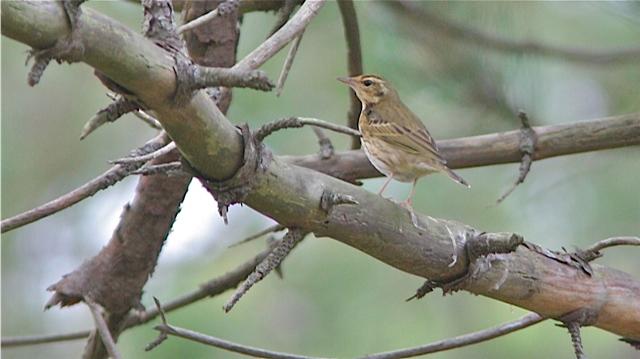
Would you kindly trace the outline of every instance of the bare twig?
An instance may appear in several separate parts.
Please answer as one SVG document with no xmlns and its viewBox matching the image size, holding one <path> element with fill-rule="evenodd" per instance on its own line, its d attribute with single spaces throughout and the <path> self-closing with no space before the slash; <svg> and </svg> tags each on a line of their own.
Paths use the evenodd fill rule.
<svg viewBox="0 0 640 359">
<path fill-rule="evenodd" d="M 14 337 L 3 337 L 0 344 L 3 348 L 10 347 L 23 346 L 43 344 L 75 340 L 86 338 L 91 331 L 85 330 L 81 331 L 61 334 L 43 335 L 24 336 Z"/>
<path fill-rule="evenodd" d="M 189 173 L 184 171 L 183 167 L 182 162 L 178 161 L 173 162 L 165 163 L 157 165 L 147 165 L 143 167 L 131 172 L 131 174 L 138 175 L 153 175 L 162 174 L 171 176 L 172 175 L 190 175 Z"/>
<path fill-rule="evenodd" d="M 151 127 L 155 129 L 161 130 L 162 126 L 158 120 L 154 117 L 150 115 L 146 112 L 142 110 L 138 110 L 133 113 L 134 115 L 146 123 Z"/>
<path fill-rule="evenodd" d="M 113 185 L 123 179 L 143 164 L 130 164 L 128 165 L 116 165 L 101 175 L 68 193 L 42 205 L 12 217 L 2 220 L 0 227 L 2 233 L 15 229 L 43 218 L 69 207 L 93 195 L 99 191 Z M 133 152 L 132 156 L 137 156 L 154 151 L 167 143 L 168 137 L 164 133 L 151 140 L 141 147 Z"/>
<path fill-rule="evenodd" d="M 95 323 L 96 325 L 96 329 L 100 335 L 105 346 L 111 358 L 116 359 L 122 359 L 118 351 L 114 340 L 111 334 L 107 324 L 102 314 L 102 310 L 99 304 L 87 297 L 85 297 L 84 300 L 87 305 L 90 309 Z"/>
<path fill-rule="evenodd" d="M 257 239 L 267 234 L 272 233 L 278 232 L 283 230 L 287 228 L 282 225 L 278 224 L 271 226 L 259 232 L 245 238 L 229 246 L 229 248 L 244 244 L 255 239 Z"/>
<path fill-rule="evenodd" d="M 232 87 L 245 87 L 263 91 L 269 91 L 273 89 L 274 85 L 263 71 L 259 70 L 241 70 L 217 67 L 210 67 L 194 65 L 195 72 L 193 85 L 195 89 L 219 86 Z"/>
<path fill-rule="evenodd" d="M 153 349 L 159 345 L 163 342 L 168 338 L 166 332 L 161 332 L 157 338 L 145 347 L 145 351 L 149 351 Z M 168 325 L 165 314 L 158 299 L 155 297 L 153 297 L 154 302 L 156 306 L 156 310 L 159 314 L 161 318 L 162 325 L 168 326 L 166 325 Z"/>
<path fill-rule="evenodd" d="M 295 57 L 304 33 L 304 30 L 296 37 L 291 46 L 286 58 L 282 69 L 276 84 L 276 96 L 280 96 L 282 92 L 284 84 L 287 78 Z"/>
<path fill-rule="evenodd" d="M 317 14 L 326 1 L 324 0 L 317 0 L 305 2 L 291 19 L 280 29 L 235 65 L 231 69 L 244 70 L 255 69 L 259 67 L 285 46 L 289 42 L 296 38 L 306 27 Z"/>
<path fill-rule="evenodd" d="M 312 118 L 298 117 L 290 117 L 263 125 L 255 134 L 255 137 L 260 141 L 276 131 L 287 128 L 298 128 L 306 125 L 325 128 L 329 130 L 353 136 L 360 137 L 360 133 L 356 130 L 344 126 L 338 125 L 321 120 Z"/>
<path fill-rule="evenodd" d="M 586 355 L 585 355 L 581 337 L 580 328 L 580 324 L 574 322 L 566 323 L 566 327 L 570 335 L 576 359 L 586 359 Z"/>
<path fill-rule="evenodd" d="M 535 152 L 535 148 L 537 143 L 537 136 L 535 131 L 531 127 L 526 112 L 520 111 L 518 116 L 522 124 L 520 138 L 520 144 L 519 144 L 522 155 L 519 171 L 519 176 L 515 182 L 496 202 L 496 204 L 500 204 L 505 199 L 515 190 L 518 185 L 524 182 L 530 170 Z"/>
<path fill-rule="evenodd" d="M 408 16 L 417 24 L 424 27 L 430 27 L 451 38 L 462 41 L 474 46 L 485 47 L 492 50 L 508 53 L 524 53 L 531 54 L 581 63 L 596 65 L 604 65 L 640 61 L 640 47 L 621 49 L 595 50 L 584 48 L 572 48 L 539 43 L 530 40 L 518 41 L 479 31 L 433 14 L 425 10 L 419 3 L 405 0 L 386 2 L 386 4 Z"/>
<path fill-rule="evenodd" d="M 158 130 L 162 130 L 162 126 L 158 120 L 154 117 L 150 115 L 145 111 L 141 109 L 132 112 L 134 116 L 135 116 L 141 120 L 146 123 L 151 127 Z M 109 91 L 106 95 L 114 102 L 122 96 L 115 93 L 110 93 Z"/>
<path fill-rule="evenodd" d="M 232 352 L 239 353 L 260 358 L 285 359 L 316 359 L 313 357 L 303 356 L 299 355 L 277 352 L 259 348 L 247 346 L 206 335 L 193 331 L 166 324 L 155 326 L 155 329 L 166 335 L 170 335 L 179 337 Z"/>
<path fill-rule="evenodd" d="M 240 2 L 239 0 L 227 0 L 219 5 L 216 9 L 193 20 L 188 23 L 178 27 L 177 29 L 177 33 L 180 34 L 198 27 L 203 25 L 215 18 L 219 16 L 224 16 L 235 10 L 239 6 Z"/>
<path fill-rule="evenodd" d="M 144 163 L 164 155 L 176 149 L 176 146 L 174 142 L 170 142 L 170 143 L 159 149 L 154 152 L 140 156 L 134 157 L 126 157 L 111 161 L 111 163 L 118 164 Z"/>
<path fill-rule="evenodd" d="M 586 307 L 582 307 L 561 316 L 557 319 L 563 324 L 556 324 L 556 326 L 565 327 L 568 331 L 570 335 L 576 359 L 586 359 L 586 355 L 584 352 L 580 330 L 582 326 L 586 326 L 593 325 L 597 320 L 599 314 L 599 310 Z"/>
<path fill-rule="evenodd" d="M 529 314 L 515 321 L 511 322 L 492 328 L 444 340 L 422 346 L 394 351 L 368 355 L 362 358 L 373 359 L 392 359 L 412 357 L 457 348 L 474 344 L 508 334 L 528 327 L 544 320 L 544 318 L 536 314 Z M 154 328 L 166 334 L 176 336 L 219 348 L 239 353 L 265 358 L 274 358 L 278 359 L 285 358 L 311 358 L 305 356 L 283 353 L 274 352 L 263 349 L 245 346 L 185 329 L 163 324 Z"/>
<path fill-rule="evenodd" d="M 329 159 L 333 155 L 335 151 L 330 139 L 326 135 L 320 128 L 316 127 L 312 127 L 315 134 L 318 139 L 318 143 L 320 147 L 319 153 L 321 159 Z"/>
<path fill-rule="evenodd" d="M 416 347 L 394 351 L 368 355 L 362 358 L 373 359 L 392 359 L 412 357 L 457 348 L 474 344 L 488 340 L 514 332 L 518 330 L 523 329 L 540 322 L 546 319 L 537 314 L 528 314 L 515 321 L 503 324 L 499 326 L 455 337 Z"/>
<path fill-rule="evenodd" d="M 625 245 L 640 246 L 640 237 L 626 236 L 620 237 L 614 237 L 605 239 L 597 242 L 584 250 L 578 250 L 577 253 L 582 259 L 588 262 L 593 260 L 602 256 L 601 250 L 609 247 Z"/>
<path fill-rule="evenodd" d="M 80 140 L 82 140 L 95 130 L 106 123 L 115 121 L 127 113 L 139 110 L 140 105 L 136 101 L 122 97 L 118 97 L 110 104 L 105 108 L 98 111 L 84 126 L 80 135 Z"/>
<path fill-rule="evenodd" d="M 229 312 L 247 291 L 255 284 L 260 281 L 265 277 L 283 261 L 290 252 L 307 234 L 298 229 L 290 229 L 277 246 L 255 269 L 240 286 L 224 306 L 223 308 L 225 312 Z"/>
<path fill-rule="evenodd" d="M 353 0 L 339 0 L 338 3 L 344 28 L 345 37 L 348 51 L 348 72 L 349 76 L 355 76 L 363 73 L 360 37 L 358 22 Z M 348 127 L 354 129 L 358 129 L 358 122 L 361 106 L 360 102 L 354 91 L 349 89 L 351 105 L 348 114 Z M 359 139 L 353 137 L 351 148 L 356 149 L 361 148 L 361 143 Z"/>
</svg>

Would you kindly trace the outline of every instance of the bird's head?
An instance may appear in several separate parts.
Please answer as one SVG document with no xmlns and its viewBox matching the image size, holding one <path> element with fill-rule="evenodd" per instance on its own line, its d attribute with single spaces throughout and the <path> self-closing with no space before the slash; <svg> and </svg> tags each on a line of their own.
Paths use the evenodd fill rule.
<svg viewBox="0 0 640 359">
<path fill-rule="evenodd" d="M 341 77 L 337 79 L 346 84 L 352 88 L 361 102 L 362 102 L 366 105 L 377 104 L 385 99 L 397 96 L 396 92 L 388 81 L 376 75 L 365 74 L 352 77 Z"/>
</svg>

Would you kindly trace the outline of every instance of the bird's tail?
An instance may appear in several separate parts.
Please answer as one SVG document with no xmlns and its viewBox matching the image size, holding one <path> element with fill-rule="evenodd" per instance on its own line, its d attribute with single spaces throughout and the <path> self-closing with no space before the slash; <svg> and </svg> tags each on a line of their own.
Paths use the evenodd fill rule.
<svg viewBox="0 0 640 359">
<path fill-rule="evenodd" d="M 461 177 L 453 171 L 447 167 L 445 167 L 444 170 L 447 175 L 453 180 L 460 184 L 465 186 L 468 188 L 472 187 Z"/>
</svg>

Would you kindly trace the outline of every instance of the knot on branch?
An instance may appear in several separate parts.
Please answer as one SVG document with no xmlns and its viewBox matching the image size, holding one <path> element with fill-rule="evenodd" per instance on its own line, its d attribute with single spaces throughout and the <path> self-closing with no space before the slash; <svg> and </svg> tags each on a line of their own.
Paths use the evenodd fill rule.
<svg viewBox="0 0 640 359">
<path fill-rule="evenodd" d="M 176 89 L 173 95 L 173 100 L 176 105 L 186 104 L 191 98 L 195 90 L 196 76 L 197 68 L 187 57 L 177 52 L 174 58 L 175 64 L 173 69 L 176 76 Z"/>
<path fill-rule="evenodd" d="M 491 233 L 481 232 L 480 234 L 467 241 L 465 245 L 465 250 L 471 263 L 480 258 L 492 254 L 510 253 L 514 251 L 519 245 L 524 243 L 524 238 L 516 233 L 501 232 L 499 233 Z"/>
<path fill-rule="evenodd" d="M 320 203 L 320 207 L 328 216 L 334 207 L 334 206 L 346 204 L 353 205 L 360 204 L 352 196 L 333 192 L 333 191 L 325 189 L 321 196 Z"/>
<path fill-rule="evenodd" d="M 406 300 L 419 299 L 431 292 L 436 288 L 441 288 L 444 295 L 452 293 L 462 289 L 472 280 L 479 278 L 482 274 L 491 268 L 491 262 L 493 255 L 510 253 L 516 250 L 519 245 L 525 243 L 523 237 L 515 233 L 504 232 L 496 233 L 490 233 L 482 232 L 465 240 L 465 251 L 468 261 L 467 270 L 464 275 L 449 281 L 441 281 L 427 280 L 416 292 L 413 296 Z M 499 288 L 503 283 L 496 283 L 495 287 Z"/>
<path fill-rule="evenodd" d="M 247 124 L 239 126 L 244 142 L 244 153 L 243 162 L 241 166 L 231 178 L 221 181 L 212 180 L 206 178 L 190 167 L 188 163 L 184 163 L 185 167 L 189 168 L 201 181 L 204 186 L 213 196 L 218 204 L 218 209 L 226 224 L 228 223 L 227 212 L 230 205 L 243 202 L 254 186 L 258 173 L 264 173 L 268 167 L 271 159 L 271 153 L 251 133 Z"/>
<path fill-rule="evenodd" d="M 47 49 L 39 50 L 32 49 L 29 53 L 26 60 L 27 64 L 33 57 L 34 63 L 28 74 L 28 83 L 31 87 L 37 85 L 51 60 L 55 60 L 59 65 L 63 62 L 71 63 L 78 62 L 83 58 L 85 49 L 81 39 L 78 37 L 76 29 L 79 23 L 78 19 L 81 14 L 80 4 L 87 0 L 63 0 L 62 3 L 64 10 L 70 25 L 71 31 L 68 35 L 58 40 L 55 45 Z"/>
<path fill-rule="evenodd" d="M 240 4 L 240 0 L 226 0 L 219 4 L 217 8 L 218 14 L 220 16 L 225 16 L 230 14 L 236 11 L 238 8 Z"/>
</svg>

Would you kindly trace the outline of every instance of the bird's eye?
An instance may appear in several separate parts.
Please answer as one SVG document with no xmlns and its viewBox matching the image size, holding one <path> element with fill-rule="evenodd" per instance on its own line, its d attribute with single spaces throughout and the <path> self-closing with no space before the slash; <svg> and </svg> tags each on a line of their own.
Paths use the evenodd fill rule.
<svg viewBox="0 0 640 359">
<path fill-rule="evenodd" d="M 368 87 L 372 85 L 374 83 L 370 80 L 364 80 L 363 82 L 364 86 Z"/>
</svg>

